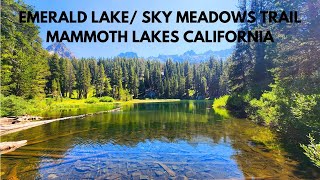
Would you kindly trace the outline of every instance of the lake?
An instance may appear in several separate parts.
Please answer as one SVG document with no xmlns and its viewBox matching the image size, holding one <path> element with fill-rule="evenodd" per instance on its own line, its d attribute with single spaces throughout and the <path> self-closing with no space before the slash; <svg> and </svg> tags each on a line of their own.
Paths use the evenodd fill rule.
<svg viewBox="0 0 320 180">
<path fill-rule="evenodd" d="M 310 174 L 284 150 L 275 133 L 268 128 L 259 126 L 248 120 L 230 118 L 226 111 L 216 112 L 211 108 L 212 101 L 182 101 L 178 102 L 134 104 L 122 106 L 122 111 L 101 114 L 80 119 L 74 119 L 63 121 L 59 121 L 1 137 L 1 141 L 9 141 L 28 140 L 28 145 L 20 148 L 15 151 L 1 156 L 1 179 L 13 178 L 28 179 L 246 179 L 262 179 L 266 178 L 279 179 L 291 179 L 308 178 Z"/>
</svg>

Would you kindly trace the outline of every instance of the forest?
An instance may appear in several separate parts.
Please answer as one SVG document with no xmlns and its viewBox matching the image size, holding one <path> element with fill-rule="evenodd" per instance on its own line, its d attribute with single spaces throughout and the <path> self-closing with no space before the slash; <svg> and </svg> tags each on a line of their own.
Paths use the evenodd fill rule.
<svg viewBox="0 0 320 180">
<path fill-rule="evenodd" d="M 302 146 L 307 156 L 317 165 L 320 161 L 320 145 L 314 142 L 320 139 L 320 85 L 320 56 L 320 1 L 314 0 L 281 1 L 277 0 L 266 1 L 258 0 L 239 1 L 239 10 L 244 11 L 299 11 L 303 21 L 298 24 L 282 23 L 270 24 L 258 20 L 254 23 L 243 22 L 239 26 L 239 31 L 273 31 L 274 42 L 238 42 L 231 57 L 224 61 L 213 57 L 204 63 L 174 62 L 169 59 L 164 63 L 157 61 L 138 58 L 134 59 L 118 58 L 109 59 L 105 58 L 66 59 L 50 54 L 42 48 L 42 41 L 39 35 L 39 28 L 33 23 L 19 23 L 18 11 L 32 11 L 32 8 L 21 1 L 7 0 L 1 0 L 2 5 L 1 10 L 1 102 L 3 107 L 10 105 L 9 109 L 14 107 L 15 99 L 28 101 L 34 99 L 55 98 L 53 99 L 70 98 L 84 99 L 93 96 L 100 97 L 109 96 L 115 99 L 125 101 L 133 99 L 156 98 L 203 99 L 212 99 L 224 96 L 225 106 L 235 117 L 248 118 L 260 124 L 270 126 L 281 133 L 286 141 L 297 145 L 302 144 L 307 144 L 310 138 L 310 145 Z"/>
<path fill-rule="evenodd" d="M 231 113 L 237 117 L 248 118 L 260 124 L 267 125 L 278 131 L 287 144 L 295 144 L 298 149 L 300 149 L 299 144 L 304 144 L 310 139 L 310 146 L 301 146 L 306 150 L 305 154 L 318 166 L 320 161 L 320 144 L 316 144 L 315 139 L 320 139 L 320 68 L 319 64 L 320 44 L 320 24 L 318 23 L 320 19 L 320 2 L 312 0 L 282 1 L 275 0 L 267 1 L 256 0 L 250 1 L 243 0 L 239 4 L 240 11 L 246 11 L 250 10 L 259 11 L 267 11 L 271 9 L 274 11 L 297 11 L 302 20 L 300 24 L 292 23 L 287 24 L 281 23 L 269 24 L 259 20 L 252 24 L 248 23 L 242 23 L 238 30 L 272 30 L 275 43 L 237 43 L 235 50 L 232 56 L 229 60 L 228 73 L 228 96 L 221 98 L 226 101 L 225 106 Z"/>
</svg>

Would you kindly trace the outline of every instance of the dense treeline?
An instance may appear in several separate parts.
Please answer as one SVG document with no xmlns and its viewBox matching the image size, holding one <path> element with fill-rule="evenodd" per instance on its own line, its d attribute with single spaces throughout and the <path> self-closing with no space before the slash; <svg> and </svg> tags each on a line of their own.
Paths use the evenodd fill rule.
<svg viewBox="0 0 320 180">
<path fill-rule="evenodd" d="M 242 30 L 256 30 L 260 29 L 264 30 L 268 29 L 272 30 L 275 39 L 275 43 L 238 43 L 232 56 L 228 75 L 230 90 L 230 96 L 227 102 L 227 108 L 232 111 L 235 115 L 242 117 L 248 117 L 260 123 L 273 126 L 286 135 L 286 141 L 297 144 L 306 142 L 308 133 L 319 139 L 320 135 L 320 65 L 320 30 L 320 2 L 312 0 L 282 1 L 276 0 L 267 1 L 256 0 L 240 0 L 239 5 L 240 11 L 249 11 L 247 10 L 261 11 L 274 10 L 279 12 L 286 11 L 298 11 L 302 20 L 302 24 L 286 24 L 282 23 L 274 24 L 265 24 L 259 21 L 253 24 L 243 23 L 239 28 Z M 318 159 L 318 165 L 320 161 L 319 146 L 317 150 L 311 150 L 316 154 L 310 155 Z"/>
<path fill-rule="evenodd" d="M 126 100 L 133 98 L 170 98 L 193 99 L 201 99 L 217 97 L 226 93 L 227 90 L 226 81 L 223 70 L 226 65 L 223 61 L 212 58 L 206 62 L 201 64 L 191 64 L 187 61 L 183 62 L 175 62 L 168 60 L 164 63 L 152 60 L 119 58 L 111 59 L 96 59 L 92 58 L 79 60 L 75 59 L 71 60 L 58 57 L 56 54 L 48 58 L 48 62 L 50 74 L 47 79 L 47 83 L 45 87 L 46 94 L 55 97 L 73 97 L 74 94 L 77 94 L 77 98 L 87 98 L 90 89 L 93 89 L 93 95 L 98 97 L 105 96 L 113 96 L 115 99 Z"/>
<path fill-rule="evenodd" d="M 41 40 L 38 27 L 31 23 L 18 23 L 18 12 L 24 10 L 32 10 L 32 8 L 20 1 L 6 0 L 2 0 L 1 42 L 2 46 L 1 65 L 2 63 L 1 76 L 2 93 L 6 96 L 12 95 L 19 96 L 29 99 L 37 97 L 51 96 L 56 97 L 68 97 L 87 98 L 91 90 L 94 90 L 93 95 L 98 97 L 105 96 L 111 96 L 117 99 L 127 100 L 133 98 L 175 98 L 202 99 L 210 97 L 216 97 L 226 93 L 226 80 L 222 69 L 227 65 L 221 61 L 211 58 L 208 62 L 200 64 L 191 64 L 187 62 L 178 63 L 169 60 L 165 63 L 140 59 L 101 59 L 97 60 L 92 58 L 78 60 L 73 58 L 72 60 L 61 58 L 56 55 L 49 55 L 41 46 Z"/>
<path fill-rule="evenodd" d="M 89 94 L 97 97 L 106 96 L 110 96 L 120 100 L 128 100 L 134 98 L 172 98 L 201 99 L 217 97 L 226 93 L 227 89 L 227 84 L 226 74 L 223 70 L 227 65 L 224 61 L 212 58 L 206 62 L 199 64 L 191 64 L 187 61 L 183 62 L 174 62 L 169 60 L 164 63 L 149 60 L 139 59 L 126 59 L 122 58 L 108 59 L 66 59 L 47 53 L 41 46 L 38 27 L 31 23 L 23 24 L 18 23 L 18 12 L 24 10 L 33 10 L 21 1 L 16 2 L 12 0 L 2 0 L 2 32 L 1 36 L 2 50 L 1 60 L 2 66 L 1 72 L 2 94 L 6 96 L 12 95 L 30 99 L 38 97 L 66 97 L 87 98 Z"/>
</svg>

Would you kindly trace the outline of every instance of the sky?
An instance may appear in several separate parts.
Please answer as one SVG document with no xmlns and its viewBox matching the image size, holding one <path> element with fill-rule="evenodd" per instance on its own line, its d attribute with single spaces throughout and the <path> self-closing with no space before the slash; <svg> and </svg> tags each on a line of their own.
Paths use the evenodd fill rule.
<svg viewBox="0 0 320 180">
<path fill-rule="evenodd" d="M 236 30 L 238 25 L 231 22 L 226 24 L 218 23 L 211 24 L 209 23 L 202 23 L 194 24 L 182 23 L 178 24 L 173 21 L 169 23 L 161 23 L 145 24 L 141 23 L 143 11 L 204 11 L 237 11 L 237 0 L 174 0 L 156 0 L 152 1 L 148 0 L 136 0 L 132 1 L 120 0 L 69 0 L 65 1 L 49 0 L 25 0 L 25 3 L 34 7 L 36 11 L 54 11 L 58 12 L 65 11 L 85 11 L 90 15 L 92 10 L 99 14 L 103 11 L 128 11 L 132 13 L 136 10 L 138 11 L 137 17 L 132 25 L 125 24 L 91 23 L 89 17 L 87 22 L 82 24 L 52 23 L 41 23 L 37 24 L 40 28 L 40 35 L 43 40 L 43 47 L 46 47 L 52 43 L 45 42 L 46 36 L 48 30 L 54 31 L 57 30 L 60 32 L 64 30 L 68 31 L 73 30 L 77 31 L 84 30 L 92 31 L 93 30 L 99 31 L 104 30 L 126 30 L 130 32 L 134 30 L 141 34 L 145 30 L 178 30 L 181 38 L 184 31 L 191 30 L 195 31 L 200 30 L 207 30 L 211 32 L 215 30 Z M 130 37 L 128 43 L 114 43 L 110 42 L 102 43 L 78 43 L 74 42 L 72 43 L 64 42 L 70 50 L 74 53 L 76 57 L 113 57 L 123 52 L 135 52 L 141 57 L 157 56 L 161 54 L 169 55 L 176 54 L 180 55 L 189 50 L 193 50 L 197 53 L 202 53 L 211 50 L 222 50 L 230 48 L 235 44 L 226 42 L 216 43 L 185 43 L 182 39 L 177 43 L 136 43 L 130 42 Z"/>
</svg>

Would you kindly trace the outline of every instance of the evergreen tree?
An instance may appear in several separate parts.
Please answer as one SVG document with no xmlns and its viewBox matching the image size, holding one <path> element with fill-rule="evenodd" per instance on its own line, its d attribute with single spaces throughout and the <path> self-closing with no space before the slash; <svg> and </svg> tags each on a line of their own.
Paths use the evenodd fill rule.
<svg viewBox="0 0 320 180">
<path fill-rule="evenodd" d="M 28 98 L 33 98 L 44 94 L 44 88 L 46 83 L 45 79 L 49 74 L 47 63 L 47 52 L 41 48 L 41 39 L 39 36 L 39 30 L 37 26 L 32 23 L 19 24 L 19 11 L 32 11 L 32 8 L 21 1 L 7 0 L 2 0 L 1 3 L 1 86 L 2 92 L 6 95 L 13 95 L 22 96 Z"/>
<path fill-rule="evenodd" d="M 99 65 L 97 73 L 95 79 L 96 77 L 95 83 L 96 95 L 97 97 L 101 97 L 102 95 L 105 91 L 105 89 L 104 89 L 106 85 L 105 83 L 106 79 L 105 71 L 102 63 L 99 64 L 101 65 Z"/>
</svg>

